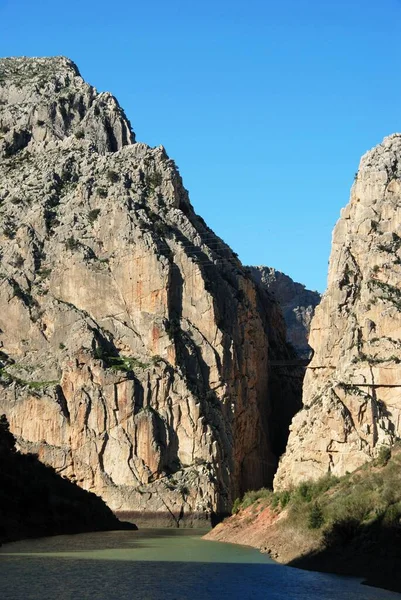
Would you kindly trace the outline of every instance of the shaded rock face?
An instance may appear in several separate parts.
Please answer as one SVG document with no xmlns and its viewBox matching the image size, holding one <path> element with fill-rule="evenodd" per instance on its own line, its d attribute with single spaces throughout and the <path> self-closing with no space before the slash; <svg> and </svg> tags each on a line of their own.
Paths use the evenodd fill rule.
<svg viewBox="0 0 401 600">
<path fill-rule="evenodd" d="M 194 212 L 175 166 L 162 147 L 152 148 L 136 142 L 124 113 L 110 94 L 100 94 L 82 80 L 74 64 L 65 59 L 2 59 L 0 63 L 0 249 L 2 257 L 0 279 L 1 411 L 5 412 L 22 451 L 35 451 L 42 460 L 86 489 L 99 493 L 115 511 L 142 511 L 164 513 L 177 521 L 187 514 L 207 516 L 229 510 L 233 500 L 247 489 L 270 484 L 276 465 L 269 424 L 280 414 L 279 390 L 269 380 L 269 351 L 287 357 L 284 322 L 276 303 L 257 287 L 231 251 Z"/>
<path fill-rule="evenodd" d="M 308 341 L 311 322 L 316 306 L 319 304 L 321 297 L 318 292 L 306 289 L 304 285 L 294 281 L 287 275 L 271 267 L 260 266 L 256 267 L 250 267 L 254 280 L 264 287 L 275 299 L 279 304 L 282 310 L 287 329 L 287 340 L 292 344 L 300 358 L 309 358 L 311 351 Z"/>
<path fill-rule="evenodd" d="M 275 479 L 275 488 L 280 489 L 308 478 L 317 478 L 329 471 L 339 476 L 358 467 L 376 454 L 382 445 L 391 445 L 401 434 L 401 190 L 401 134 L 396 134 L 389 137 L 362 158 L 348 205 L 343 211 L 334 231 L 329 269 L 328 288 L 314 316 L 311 327 L 310 344 L 315 352 L 304 382 L 303 401 L 304 407 L 293 420 L 286 453 L 280 464 Z"/>
<path fill-rule="evenodd" d="M 0 418 L 0 544 L 22 538 L 77 533 L 93 531 L 126 529 L 127 525 L 120 522 L 102 500 L 97 496 L 80 488 L 58 474 L 50 467 L 43 464 L 32 454 L 21 454 L 15 450 L 15 440 L 9 429 L 3 414 Z"/>
</svg>

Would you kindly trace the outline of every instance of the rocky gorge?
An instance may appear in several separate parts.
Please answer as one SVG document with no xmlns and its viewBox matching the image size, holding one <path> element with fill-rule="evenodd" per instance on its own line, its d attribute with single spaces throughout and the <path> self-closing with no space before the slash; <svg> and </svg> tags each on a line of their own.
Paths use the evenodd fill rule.
<svg viewBox="0 0 401 600">
<path fill-rule="evenodd" d="M 249 493 L 235 503 L 233 515 L 208 534 L 209 539 L 249 544 L 268 552 L 279 561 L 303 568 L 364 577 L 371 584 L 401 591 L 399 552 L 401 531 L 400 428 L 400 363 L 401 232 L 399 213 L 401 189 L 401 134 L 386 137 L 383 142 L 363 156 L 351 192 L 351 197 L 334 230 L 327 289 L 311 321 L 309 342 L 314 352 L 304 380 L 302 407 L 293 419 L 285 453 L 281 457 L 274 481 L 274 489 Z"/>
<path fill-rule="evenodd" d="M 390 136 L 363 157 L 351 191 L 351 198 L 334 230 L 327 291 L 323 298 L 271 267 L 246 267 L 194 210 L 178 170 L 162 146 L 152 148 L 136 140 L 131 124 L 114 96 L 98 92 L 83 80 L 75 64 L 65 57 L 0 59 L 0 414 L 5 413 L 20 453 L 35 456 L 64 479 L 100 496 L 117 515 L 143 525 L 195 526 L 213 523 L 234 509 L 235 515 L 212 532 L 209 537 L 263 547 L 284 562 L 321 556 L 323 540 L 337 534 L 330 559 L 343 552 L 344 538 L 354 550 L 362 544 L 370 565 L 376 547 L 391 562 L 398 544 L 401 509 L 399 471 L 401 341 L 399 332 L 401 241 L 399 208 L 401 189 L 401 134 Z M 390 553 L 386 547 L 388 531 L 392 541 Z M 338 538 L 337 524 L 345 524 Z"/>
<path fill-rule="evenodd" d="M 205 522 L 229 511 L 235 498 L 249 489 L 270 485 L 287 439 L 289 422 L 300 405 L 300 381 L 271 368 L 272 361 L 287 361 L 295 356 L 287 342 L 285 325 L 279 305 L 270 294 L 255 282 L 249 269 L 244 268 L 231 250 L 195 213 L 176 167 L 162 146 L 153 148 L 136 141 L 131 125 L 116 99 L 110 93 L 99 93 L 82 79 L 75 64 L 64 57 L 48 58 L 18 58 L 0 59 L 0 413 L 5 413 L 20 451 L 36 453 L 41 461 L 80 486 L 101 496 L 115 512 L 137 520 L 148 516 L 170 524 Z"/>
</svg>

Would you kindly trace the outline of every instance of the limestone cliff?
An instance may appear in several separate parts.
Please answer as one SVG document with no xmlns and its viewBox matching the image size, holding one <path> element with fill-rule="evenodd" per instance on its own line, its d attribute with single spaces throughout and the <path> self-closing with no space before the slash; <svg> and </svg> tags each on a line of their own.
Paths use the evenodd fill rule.
<svg viewBox="0 0 401 600">
<path fill-rule="evenodd" d="M 303 408 L 293 420 L 286 453 L 281 461 L 275 480 L 275 488 L 280 489 L 308 478 L 316 478 L 329 471 L 337 475 L 352 471 L 375 455 L 382 445 L 390 445 L 401 435 L 401 180 L 401 134 L 396 134 L 389 137 L 363 157 L 352 188 L 350 202 L 343 211 L 334 231 L 329 269 L 328 288 L 313 318 L 309 343 L 315 352 L 304 381 Z"/>
<path fill-rule="evenodd" d="M 194 212 L 177 169 L 163 148 L 136 143 L 130 124 L 115 99 L 109 93 L 100 93 L 82 80 L 74 63 L 64 58 L 42 59 L 0 59 L 0 249 L 1 253 L 0 310 L 1 377 L 0 410 L 6 414 L 21 450 L 38 452 L 40 458 L 83 487 L 102 496 L 115 511 L 143 511 L 169 514 L 176 522 L 187 514 L 206 516 L 227 511 L 234 499 L 246 490 L 271 483 L 276 461 L 270 427 L 280 413 L 279 390 L 272 388 L 269 375 L 269 352 L 288 357 L 283 320 L 276 303 L 257 287 L 232 252 Z"/>
<path fill-rule="evenodd" d="M 281 307 L 286 324 L 288 341 L 292 344 L 300 358 L 309 358 L 311 351 L 308 341 L 311 322 L 317 305 L 319 304 L 321 297 L 318 292 L 306 289 L 304 285 L 294 281 L 287 275 L 271 267 L 259 266 L 257 267 L 250 267 L 253 278 L 269 292 L 277 301 Z"/>
<path fill-rule="evenodd" d="M 0 418 L 0 544 L 24 538 L 77 533 L 93 531 L 127 529 L 127 524 L 121 523 L 107 506 L 98 496 L 86 491 L 59 475 L 50 467 L 40 462 L 35 455 L 18 453 L 15 449 L 15 440 L 9 429 L 3 414 Z M 132 525 L 129 529 L 136 529 Z"/>
</svg>

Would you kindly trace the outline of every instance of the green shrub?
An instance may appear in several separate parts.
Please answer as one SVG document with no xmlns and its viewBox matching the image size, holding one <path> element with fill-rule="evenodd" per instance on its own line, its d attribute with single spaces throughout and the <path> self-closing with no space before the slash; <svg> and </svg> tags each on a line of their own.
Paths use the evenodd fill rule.
<svg viewBox="0 0 401 600">
<path fill-rule="evenodd" d="M 365 464 L 353 473 L 348 473 L 340 478 L 328 474 L 316 481 L 304 481 L 292 489 L 274 493 L 267 489 L 247 491 L 242 500 L 238 499 L 234 502 L 233 512 L 255 505 L 255 510 L 259 507 L 268 506 L 278 511 L 287 510 L 282 523 L 306 535 L 308 530 L 315 530 L 314 538 L 318 534 L 320 542 L 328 547 L 345 546 L 357 536 L 364 535 L 368 531 L 379 531 L 378 527 L 383 526 L 398 533 L 401 524 L 401 442 L 390 446 L 381 446 L 379 457 L 370 463 Z"/>
<path fill-rule="evenodd" d="M 84 130 L 80 129 L 75 132 L 75 137 L 78 139 L 83 139 L 85 136 Z"/>
<path fill-rule="evenodd" d="M 148 363 L 144 363 L 135 357 L 128 357 L 120 355 L 116 356 L 111 355 L 106 352 L 105 349 L 99 346 L 94 350 L 94 358 L 100 359 L 104 361 L 106 368 L 112 369 L 112 370 L 130 373 L 136 368 L 143 369 L 147 368 L 151 365 Z"/>
<path fill-rule="evenodd" d="M 72 236 L 71 236 L 65 241 L 65 245 L 66 249 L 73 251 L 77 249 L 79 246 L 80 245 L 78 241 Z"/>
<path fill-rule="evenodd" d="M 307 482 L 301 482 L 296 491 L 296 495 L 301 499 L 306 502 L 310 502 L 312 500 L 313 496 L 312 484 L 310 482 L 306 481 Z"/>
<path fill-rule="evenodd" d="M 102 198 L 106 198 L 108 194 L 107 189 L 99 187 L 98 187 L 96 191 L 97 191 L 98 196 Z"/>
<path fill-rule="evenodd" d="M 23 266 L 24 262 L 24 258 L 19 254 L 17 254 L 13 262 L 13 266 L 17 268 L 21 268 Z"/>
<path fill-rule="evenodd" d="M 365 486 L 360 483 L 357 487 L 353 481 L 353 486 L 349 488 L 345 486 L 336 493 L 331 500 L 328 506 L 328 513 L 332 521 L 340 521 L 348 519 L 352 519 L 361 523 L 374 512 L 376 501 L 375 495 Z"/>
<path fill-rule="evenodd" d="M 181 330 L 180 324 L 180 320 L 177 318 L 173 317 L 165 323 L 165 330 L 171 340 L 173 341 L 175 337 Z"/>
<path fill-rule="evenodd" d="M 115 171 L 111 170 L 110 169 L 107 173 L 107 178 L 110 182 L 114 183 L 118 182 L 119 178 L 119 176 Z"/>
<path fill-rule="evenodd" d="M 291 497 L 291 492 L 287 490 L 284 490 L 280 495 L 279 501 L 282 509 L 285 508 L 290 501 Z"/>
<path fill-rule="evenodd" d="M 323 512 L 319 504 L 315 502 L 312 506 L 309 512 L 308 519 L 308 529 L 319 529 L 324 524 L 325 520 Z"/>
<path fill-rule="evenodd" d="M 99 210 L 101 209 L 93 209 L 89 211 L 88 216 L 88 220 L 89 220 L 92 225 L 98 217 L 101 211 Z"/>
<path fill-rule="evenodd" d="M 383 520 L 383 524 L 387 526 L 394 527 L 394 526 L 399 527 L 401 523 L 401 502 L 390 505 L 384 513 Z"/>
<path fill-rule="evenodd" d="M 161 173 L 157 172 L 154 173 L 147 176 L 147 183 L 150 188 L 154 188 L 160 186 L 163 180 Z"/>
<path fill-rule="evenodd" d="M 237 514 L 239 511 L 241 507 L 241 500 L 240 498 L 236 498 L 233 504 L 232 509 L 232 514 Z"/>
<path fill-rule="evenodd" d="M 7 223 L 3 226 L 3 233 L 7 239 L 14 239 L 16 231 L 15 230 L 15 225 L 13 224 L 11 225 Z"/>
<path fill-rule="evenodd" d="M 262 488 L 258 490 L 251 490 L 245 493 L 240 507 L 244 509 L 252 505 L 256 500 L 271 498 L 272 494 L 272 491 L 266 488 Z"/>
<path fill-rule="evenodd" d="M 52 211 L 46 210 L 44 216 L 47 231 L 50 232 L 55 228 L 60 225 L 60 221 L 59 220 L 56 212 Z"/>
<path fill-rule="evenodd" d="M 94 357 L 95 359 L 99 359 L 103 360 L 104 356 L 104 351 L 102 347 L 101 346 L 97 346 L 94 351 Z"/>
<path fill-rule="evenodd" d="M 384 446 L 384 445 L 380 447 L 379 453 L 376 462 L 377 466 L 386 466 L 389 461 L 391 457 L 391 448 L 388 446 Z"/>
<path fill-rule="evenodd" d="M 52 271 L 50 268 L 42 268 L 38 270 L 37 274 L 41 279 L 45 279 L 49 277 Z"/>
</svg>

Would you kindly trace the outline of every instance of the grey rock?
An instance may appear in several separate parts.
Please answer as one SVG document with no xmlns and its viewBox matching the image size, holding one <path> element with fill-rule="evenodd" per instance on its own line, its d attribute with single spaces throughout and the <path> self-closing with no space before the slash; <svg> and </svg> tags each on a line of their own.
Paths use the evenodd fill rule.
<svg viewBox="0 0 401 600">
<path fill-rule="evenodd" d="M 309 358 L 311 354 L 311 349 L 308 342 L 310 327 L 312 319 L 315 309 L 320 302 L 321 296 L 318 292 L 309 290 L 302 284 L 295 282 L 287 275 L 271 267 L 261 266 L 250 267 L 253 278 L 267 290 L 279 304 L 282 310 L 287 329 L 287 339 L 294 347 L 297 353 L 300 358 Z"/>
<path fill-rule="evenodd" d="M 313 359 L 308 368 L 303 391 L 303 408 L 293 419 L 286 452 L 280 463 L 275 479 L 275 488 L 280 489 L 291 486 L 304 479 L 316 479 L 329 472 L 340 476 L 352 471 L 378 455 L 382 446 L 391 446 L 401 435 L 401 212 L 401 134 L 393 134 L 362 157 L 348 203 L 334 229 L 329 269 L 328 287 L 312 321 L 309 341 L 314 351 Z"/>
<path fill-rule="evenodd" d="M 267 293 L 257 287 L 228 246 L 195 214 L 175 164 L 162 147 L 152 148 L 136 142 L 129 123 L 114 97 L 100 93 L 82 80 L 74 63 L 64 58 L 42 59 L 0 59 L 0 347 L 0 412 L 5 412 L 21 450 L 38 452 L 39 458 L 83 487 L 102 496 L 115 512 L 165 515 L 174 522 L 228 512 L 234 499 L 246 490 L 270 484 L 278 461 L 274 431 L 282 417 L 284 401 L 292 417 L 299 390 L 281 383 L 269 370 L 270 356 L 288 356 L 282 314 Z"/>
</svg>

